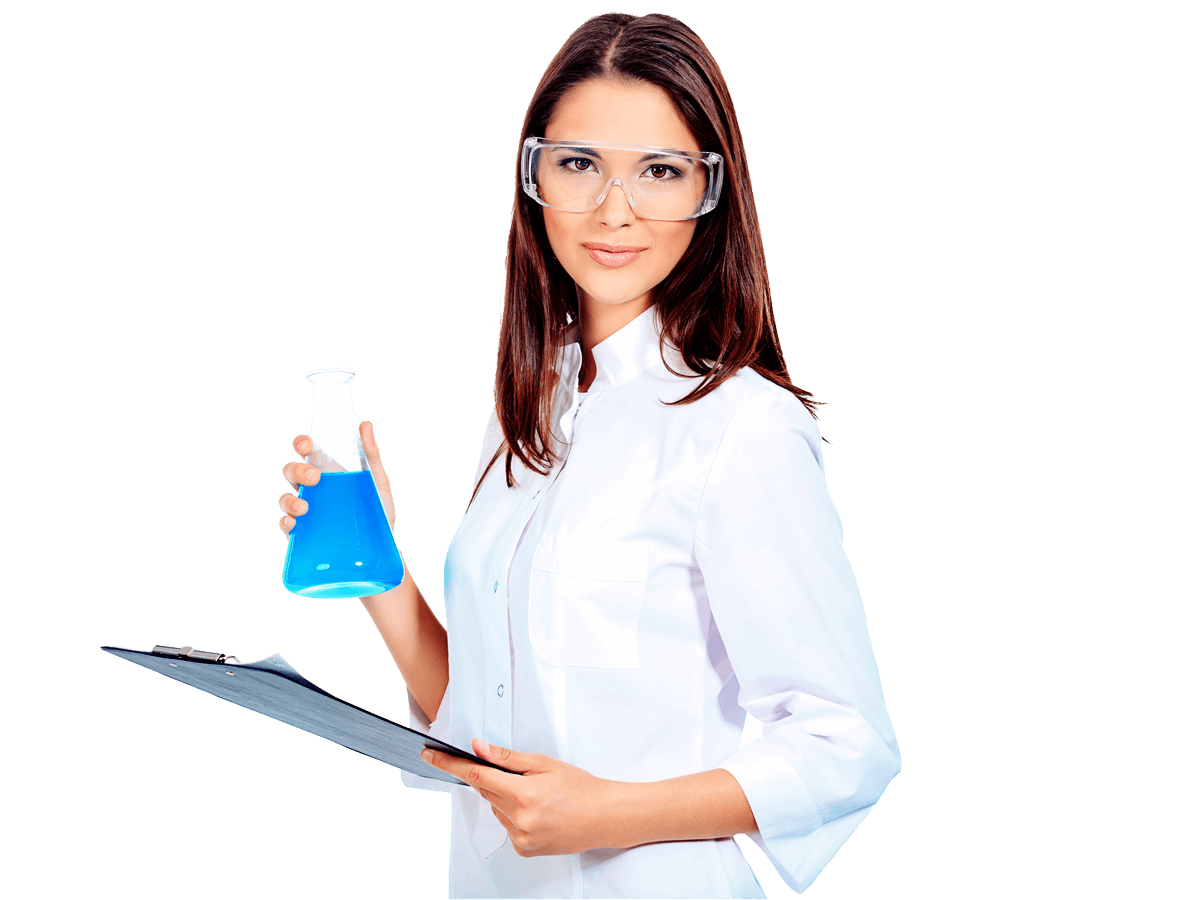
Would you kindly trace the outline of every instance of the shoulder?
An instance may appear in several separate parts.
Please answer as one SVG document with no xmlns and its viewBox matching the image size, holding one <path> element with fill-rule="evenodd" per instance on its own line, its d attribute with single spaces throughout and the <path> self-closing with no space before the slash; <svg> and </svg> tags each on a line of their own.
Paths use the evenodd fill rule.
<svg viewBox="0 0 1200 900">
<path fill-rule="evenodd" d="M 721 384 L 713 394 L 724 394 L 721 405 L 726 424 L 718 453 L 728 453 L 731 444 L 750 442 L 765 449 L 769 446 L 791 445 L 796 449 L 807 448 L 823 471 L 823 460 L 820 431 L 816 420 L 798 396 L 747 366 Z"/>
<path fill-rule="evenodd" d="M 785 387 L 762 375 L 749 366 L 744 366 L 708 393 L 693 401 L 681 402 L 700 385 L 700 375 L 674 377 L 667 386 L 652 392 L 656 400 L 655 429 L 672 452 L 688 451 L 705 469 L 728 461 L 731 451 L 735 454 L 733 465 L 792 465 L 815 461 L 815 471 L 823 475 L 824 465 L 821 436 L 817 422 L 801 399 Z"/>
<path fill-rule="evenodd" d="M 731 417 L 748 405 L 768 403 L 772 400 L 782 410 L 806 417 L 810 421 L 815 421 L 797 396 L 755 371 L 751 366 L 743 366 L 697 403 L 710 407 L 708 411 L 718 415 L 727 414 Z M 669 395 L 674 399 L 681 398 L 698 387 L 702 379 L 701 373 L 691 370 L 679 350 L 669 342 L 663 345 L 663 359 L 667 368 L 656 366 L 652 372 L 656 389 L 665 397 Z M 666 391 L 659 390 L 657 384 L 671 385 Z M 705 358 L 704 363 L 710 367 L 715 363 Z"/>
</svg>

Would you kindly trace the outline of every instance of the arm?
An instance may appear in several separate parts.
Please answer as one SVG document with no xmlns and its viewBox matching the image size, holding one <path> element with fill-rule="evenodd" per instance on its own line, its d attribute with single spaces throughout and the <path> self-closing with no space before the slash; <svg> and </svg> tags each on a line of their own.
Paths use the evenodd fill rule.
<svg viewBox="0 0 1200 900">
<path fill-rule="evenodd" d="M 732 773 L 720 768 L 657 782 L 633 783 L 600 778 L 561 760 L 541 754 L 520 752 L 474 739 L 471 743 L 472 751 L 510 771 L 502 772 L 441 752 L 426 750 L 420 756 L 432 766 L 455 775 L 491 805 L 495 818 L 510 836 L 515 853 L 522 857 L 570 854 L 597 848 L 628 848 L 652 842 L 722 838 L 745 832 L 754 833 L 757 827 L 751 807 Z"/>
<path fill-rule="evenodd" d="M 400 585 L 384 593 L 360 598 L 380 633 L 409 690 L 420 709 L 431 723 L 436 720 L 449 680 L 448 648 L 447 631 L 431 610 L 416 584 L 410 568 L 405 561 L 405 575 Z"/>
<path fill-rule="evenodd" d="M 723 767 L 661 781 L 640 783 L 614 782 L 614 807 L 618 812 L 614 818 L 610 847 L 627 848 L 646 843 L 664 841 L 700 840 L 729 837 L 737 834 L 757 832 L 757 824 L 749 802 L 735 777 Z"/>
<path fill-rule="evenodd" d="M 843 548 L 841 524 L 825 486 L 819 433 L 811 417 L 797 399 L 772 392 L 749 401 L 730 424 L 720 444 L 700 502 L 694 550 L 713 620 L 721 635 L 739 687 L 738 703 L 763 724 L 762 734 L 719 764 L 739 781 L 758 825 L 751 838 L 763 849 L 786 882 L 798 892 L 808 886 L 875 803 L 900 767 L 899 751 L 884 701 L 859 593 Z"/>
<path fill-rule="evenodd" d="M 436 721 L 449 681 L 448 635 L 446 629 L 432 612 L 416 584 L 402 553 L 406 576 L 396 588 L 378 595 L 360 598 L 374 622 L 398 667 L 419 710 L 427 721 L 420 724 L 426 727 Z M 473 483 L 478 484 L 497 441 L 502 441 L 502 432 L 494 408 L 487 422 L 483 447 Z M 363 445 L 374 471 L 378 458 L 378 450 L 372 437 Z"/>
</svg>

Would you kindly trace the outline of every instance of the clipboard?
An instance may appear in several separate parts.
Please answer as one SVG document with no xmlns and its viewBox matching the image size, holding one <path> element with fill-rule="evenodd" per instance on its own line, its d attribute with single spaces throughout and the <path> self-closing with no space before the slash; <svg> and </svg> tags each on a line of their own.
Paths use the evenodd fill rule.
<svg viewBox="0 0 1200 900">
<path fill-rule="evenodd" d="M 100 649 L 236 704 L 327 739 L 355 751 L 417 775 L 457 785 L 469 786 L 464 781 L 421 760 L 421 750 L 430 748 L 506 772 L 512 771 L 426 734 L 401 725 L 340 700 L 306 679 L 277 654 L 253 663 L 240 663 L 235 656 L 196 650 L 188 646 L 180 648 L 158 645 L 148 652 L 109 646 Z"/>
</svg>

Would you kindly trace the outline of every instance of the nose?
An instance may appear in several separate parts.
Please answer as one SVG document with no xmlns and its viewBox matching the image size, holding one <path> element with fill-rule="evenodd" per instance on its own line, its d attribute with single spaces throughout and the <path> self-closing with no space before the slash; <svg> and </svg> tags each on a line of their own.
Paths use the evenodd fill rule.
<svg viewBox="0 0 1200 900">
<path fill-rule="evenodd" d="M 613 225 L 631 224 L 637 219 L 633 210 L 636 204 L 628 188 L 621 178 L 611 178 L 606 186 L 598 201 L 602 224 Z M 615 185 L 619 185 L 622 190 L 618 191 L 611 190 Z"/>
</svg>

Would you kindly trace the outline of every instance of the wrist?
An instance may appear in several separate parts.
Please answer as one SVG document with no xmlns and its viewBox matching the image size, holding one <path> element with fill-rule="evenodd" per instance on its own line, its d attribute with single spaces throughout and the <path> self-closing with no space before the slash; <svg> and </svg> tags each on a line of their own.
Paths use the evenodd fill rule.
<svg viewBox="0 0 1200 900">
<path fill-rule="evenodd" d="M 605 804 L 606 842 L 604 846 L 619 849 L 627 849 L 651 840 L 643 834 L 645 822 L 645 796 L 647 784 L 643 783 L 608 780 L 607 785 L 607 799 Z"/>
</svg>

